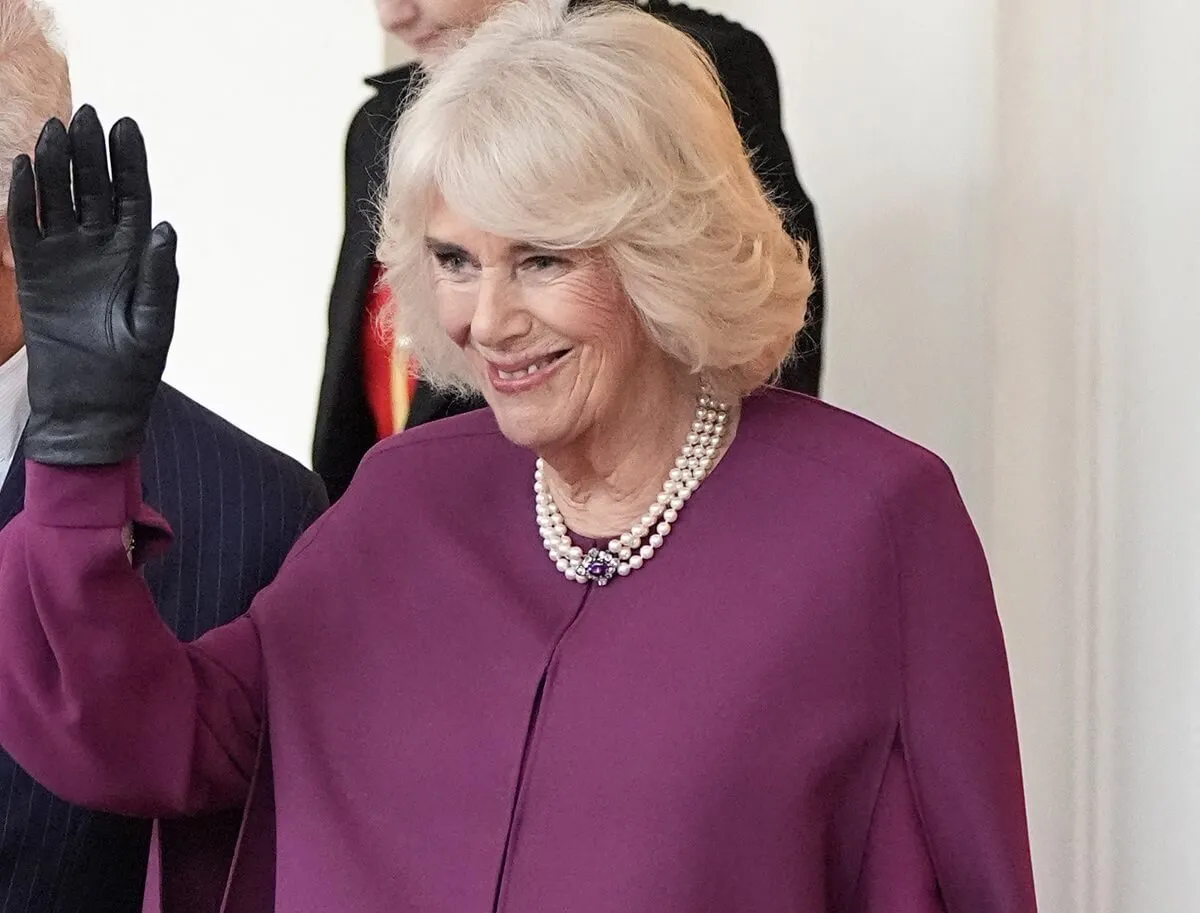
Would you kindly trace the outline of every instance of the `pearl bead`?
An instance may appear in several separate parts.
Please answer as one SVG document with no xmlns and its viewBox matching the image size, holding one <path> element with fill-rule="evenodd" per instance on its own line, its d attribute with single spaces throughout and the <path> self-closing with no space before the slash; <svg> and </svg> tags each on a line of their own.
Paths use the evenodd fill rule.
<svg viewBox="0 0 1200 913">
<path fill-rule="evenodd" d="M 626 532 L 608 542 L 608 553 L 615 557 L 615 574 L 624 577 L 643 566 L 664 543 L 685 504 L 710 470 L 725 429 L 728 407 L 702 390 L 693 418 L 692 426 L 659 493 L 639 522 Z M 554 501 L 544 474 L 545 462 L 540 457 L 535 461 L 534 483 L 535 517 L 547 554 L 567 579 L 586 584 L 590 583 L 585 564 L 585 549 L 574 544 L 560 510 Z"/>
</svg>

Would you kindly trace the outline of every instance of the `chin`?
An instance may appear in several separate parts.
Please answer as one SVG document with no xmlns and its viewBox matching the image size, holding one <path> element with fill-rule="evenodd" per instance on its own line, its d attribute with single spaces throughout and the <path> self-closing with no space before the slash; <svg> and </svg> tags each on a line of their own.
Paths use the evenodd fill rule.
<svg viewBox="0 0 1200 913">
<path fill-rule="evenodd" d="M 547 428 L 542 421 L 533 420 L 529 417 L 513 415 L 510 410 L 502 411 L 494 410 L 495 417 L 502 433 L 509 441 L 521 447 L 534 451 L 540 451 L 547 443 L 552 442 L 555 436 L 552 429 Z"/>
</svg>

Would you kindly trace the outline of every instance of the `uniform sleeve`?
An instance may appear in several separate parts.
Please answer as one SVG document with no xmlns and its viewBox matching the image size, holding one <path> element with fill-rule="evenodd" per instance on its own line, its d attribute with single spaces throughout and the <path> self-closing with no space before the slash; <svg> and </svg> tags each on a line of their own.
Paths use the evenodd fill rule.
<svg viewBox="0 0 1200 913">
<path fill-rule="evenodd" d="M 751 154 L 755 171 L 760 181 L 783 212 L 787 229 L 791 237 L 809 244 L 810 268 L 817 283 L 809 303 L 807 323 L 797 336 L 793 358 L 784 366 L 779 382 L 784 388 L 818 396 L 822 369 L 822 348 L 825 299 L 821 270 L 821 246 L 815 208 L 798 175 L 789 143 L 783 128 L 781 99 L 776 65 L 766 45 L 757 34 L 739 29 L 739 37 L 728 53 L 716 56 L 721 77 L 732 106 L 739 131 Z"/>
<path fill-rule="evenodd" d="M 253 621 L 247 615 L 187 646 L 163 624 L 140 572 L 129 564 L 121 531 L 133 519 L 146 549 L 162 548 L 170 535 L 165 523 L 142 504 L 137 462 L 108 467 L 58 468 L 28 463 L 25 509 L 0 534 L 0 744 L 32 776 L 63 799 L 77 805 L 138 817 L 165 817 L 234 808 L 244 803 L 256 754 L 262 707 L 259 640 Z"/>
<path fill-rule="evenodd" d="M 1036 913 L 1019 750 L 1006 652 L 985 558 L 977 535 L 948 469 L 930 457 L 906 484 L 889 513 L 897 561 L 904 685 L 900 737 L 915 808 L 946 913 Z"/>
</svg>

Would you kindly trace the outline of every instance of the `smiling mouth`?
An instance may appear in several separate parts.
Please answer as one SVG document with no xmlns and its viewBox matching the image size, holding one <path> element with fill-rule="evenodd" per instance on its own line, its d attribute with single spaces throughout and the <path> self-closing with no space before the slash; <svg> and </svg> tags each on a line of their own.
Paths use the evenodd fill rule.
<svg viewBox="0 0 1200 913">
<path fill-rule="evenodd" d="M 530 364 L 525 367 L 516 369 L 512 371 L 507 371 L 496 369 L 498 378 L 503 381 L 515 381 L 538 373 L 547 369 L 569 353 L 569 348 L 551 354 Z"/>
</svg>

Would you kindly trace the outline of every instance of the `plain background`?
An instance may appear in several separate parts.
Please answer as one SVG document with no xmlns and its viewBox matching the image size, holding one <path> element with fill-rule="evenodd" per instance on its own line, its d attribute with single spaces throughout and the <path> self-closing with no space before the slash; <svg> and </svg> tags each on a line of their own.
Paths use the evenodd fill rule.
<svg viewBox="0 0 1200 913">
<path fill-rule="evenodd" d="M 702 5 L 738 18 L 768 38 L 783 78 L 786 124 L 804 183 L 817 204 L 825 246 L 828 317 L 826 396 L 937 449 L 953 466 L 989 550 L 1009 641 L 1023 745 L 1040 897 L 1046 913 L 1194 913 L 1200 893 L 1200 311 L 1200 179 L 1200 7 L 1183 0 L 710 0 Z M 341 232 L 342 146 L 349 117 L 368 92 L 360 78 L 383 67 L 385 54 L 370 1 L 289 0 L 54 0 L 71 54 L 78 102 L 93 102 L 107 121 L 127 112 L 142 121 L 151 154 L 157 213 L 179 228 L 184 289 L 167 379 L 248 430 L 307 462 L 324 339 L 325 307 Z"/>
</svg>

